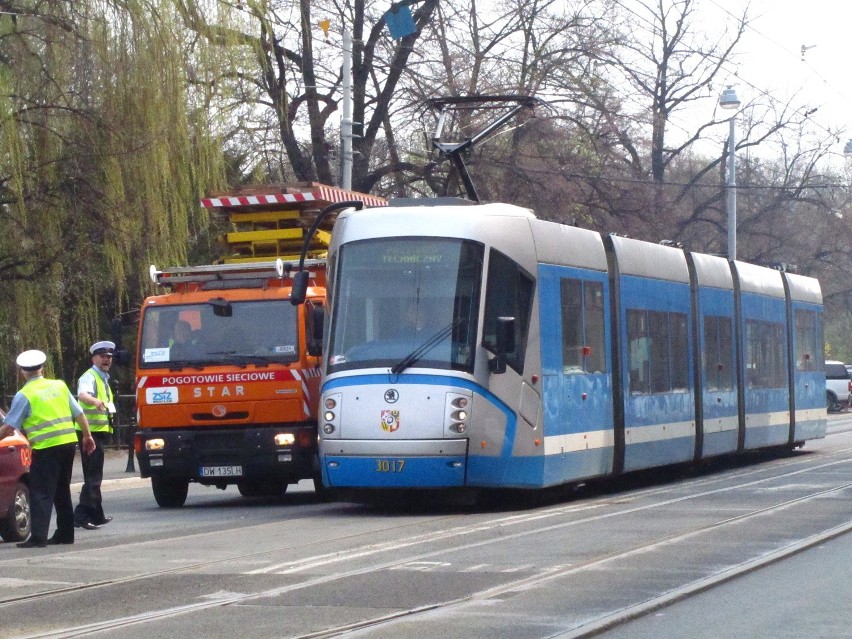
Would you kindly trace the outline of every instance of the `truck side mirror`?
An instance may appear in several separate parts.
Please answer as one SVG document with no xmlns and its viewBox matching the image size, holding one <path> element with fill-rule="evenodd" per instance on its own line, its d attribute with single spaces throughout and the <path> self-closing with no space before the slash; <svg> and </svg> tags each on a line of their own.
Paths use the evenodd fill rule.
<svg viewBox="0 0 852 639">
<path fill-rule="evenodd" d="M 114 317 L 110 322 L 110 327 L 109 329 L 111 341 L 113 341 L 116 349 L 122 349 L 122 329 L 123 325 L 120 317 Z"/>
<path fill-rule="evenodd" d="M 495 374 L 503 374 L 506 370 L 506 354 L 515 351 L 515 317 L 498 317 L 496 327 L 495 357 L 489 361 L 490 371 Z"/>
<path fill-rule="evenodd" d="M 307 318 L 307 351 L 310 356 L 318 356 L 322 354 L 322 350 L 324 329 L 325 311 L 324 307 L 316 305 L 309 308 Z"/>
<path fill-rule="evenodd" d="M 120 366 L 126 366 L 130 364 L 131 358 L 129 351 L 123 348 L 122 337 L 123 322 L 121 317 L 114 317 L 110 322 L 109 328 L 110 338 L 115 344 L 114 357 L 114 363 Z"/>
</svg>

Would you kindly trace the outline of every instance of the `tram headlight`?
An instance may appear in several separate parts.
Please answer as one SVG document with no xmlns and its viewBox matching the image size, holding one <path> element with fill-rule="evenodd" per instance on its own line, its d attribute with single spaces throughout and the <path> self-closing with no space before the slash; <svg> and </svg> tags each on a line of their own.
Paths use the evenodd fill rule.
<svg viewBox="0 0 852 639">
<path fill-rule="evenodd" d="M 446 396 L 446 400 L 444 417 L 445 421 L 445 435 L 450 437 L 460 434 L 466 433 L 470 424 L 470 416 L 471 396 L 462 394 L 457 392 L 449 392 Z"/>
<path fill-rule="evenodd" d="M 340 437 L 341 430 L 342 402 L 342 394 L 338 393 L 325 395 L 322 400 L 323 411 L 321 414 L 320 428 L 319 433 L 320 437 Z"/>
<path fill-rule="evenodd" d="M 470 400 L 466 397 L 457 397 L 451 401 L 451 405 L 457 408 L 462 408 L 460 409 L 467 408 Z"/>
</svg>

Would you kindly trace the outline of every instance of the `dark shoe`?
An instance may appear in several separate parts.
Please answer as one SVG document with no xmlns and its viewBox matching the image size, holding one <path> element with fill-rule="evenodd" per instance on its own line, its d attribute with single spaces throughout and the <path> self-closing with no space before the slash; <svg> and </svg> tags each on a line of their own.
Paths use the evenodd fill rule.
<svg viewBox="0 0 852 639">
<path fill-rule="evenodd" d="M 112 521 L 114 517 L 110 516 L 105 516 L 103 520 L 101 521 L 93 522 L 98 526 L 102 526 Z"/>
<path fill-rule="evenodd" d="M 75 528 L 82 528 L 88 530 L 95 530 L 99 528 L 99 526 L 89 521 L 81 523 L 75 522 Z"/>
<path fill-rule="evenodd" d="M 58 537 L 54 534 L 51 538 L 48 539 L 48 545 L 73 544 L 75 539 L 71 538 L 64 538 Z"/>
<path fill-rule="evenodd" d="M 47 546 L 47 541 L 37 540 L 31 538 L 26 541 L 18 544 L 17 545 L 18 548 L 43 548 Z"/>
</svg>

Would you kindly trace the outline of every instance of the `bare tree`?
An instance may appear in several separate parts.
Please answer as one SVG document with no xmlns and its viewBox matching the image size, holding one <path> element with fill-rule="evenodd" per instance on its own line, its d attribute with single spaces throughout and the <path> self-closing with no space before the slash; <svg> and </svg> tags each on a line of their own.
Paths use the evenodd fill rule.
<svg viewBox="0 0 852 639">
<path fill-rule="evenodd" d="M 647 120 L 650 130 L 650 175 L 655 182 L 663 182 L 667 165 L 696 141 L 702 133 L 701 127 L 673 146 L 667 146 L 667 134 L 672 114 L 712 95 L 718 78 L 730 61 L 748 23 L 746 7 L 732 28 L 712 41 L 696 19 L 697 0 L 658 0 L 654 3 L 637 0 L 629 5 L 622 4 L 624 15 L 622 43 L 614 56 L 603 59 L 614 75 L 614 79 L 623 78 L 629 82 L 641 107 L 637 115 L 640 120 Z M 628 152 L 637 160 L 645 155 L 628 147 Z"/>
<path fill-rule="evenodd" d="M 431 19 L 438 0 L 424 0 L 412 14 L 416 31 L 394 42 L 387 33 L 385 17 L 359 0 L 351 4 L 319 3 L 301 0 L 295 5 L 284 3 L 247 1 L 233 5 L 230 12 L 217 13 L 214 21 L 197 2 L 177 0 L 176 5 L 184 18 L 186 26 L 212 45 L 230 50 L 232 68 L 207 68 L 208 82 L 223 82 L 224 86 L 240 88 L 234 94 L 242 106 L 230 105 L 229 112 L 234 113 L 248 104 L 248 119 L 257 123 L 259 131 L 273 123 L 264 117 L 271 114 L 278 138 L 296 180 L 337 183 L 337 168 L 333 161 L 337 146 L 337 129 L 331 120 L 341 98 L 341 53 L 339 37 L 344 29 L 352 33 L 353 118 L 360 126 L 354 142 L 353 188 L 369 192 L 383 176 L 412 167 L 398 158 L 388 157 L 375 158 L 373 151 L 379 136 L 393 132 L 386 126 L 402 75 L 406 70 L 422 31 Z M 317 25 L 321 17 L 329 22 L 335 42 L 323 40 Z M 255 63 L 253 68 L 245 63 L 244 55 L 250 55 Z"/>
</svg>

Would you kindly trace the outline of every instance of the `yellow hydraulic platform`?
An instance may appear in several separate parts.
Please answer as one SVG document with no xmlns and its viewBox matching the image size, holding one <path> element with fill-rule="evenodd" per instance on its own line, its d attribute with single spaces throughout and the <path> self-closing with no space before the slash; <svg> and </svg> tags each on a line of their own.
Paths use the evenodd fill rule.
<svg viewBox="0 0 852 639">
<path fill-rule="evenodd" d="M 321 210 L 331 203 L 358 200 L 371 207 L 387 205 L 386 200 L 375 196 L 344 190 L 315 183 L 304 183 L 280 191 L 274 186 L 253 187 L 201 200 L 201 205 L 227 217 L 232 230 L 217 238 L 225 248 L 225 254 L 220 263 L 232 263 L 265 261 L 279 257 L 285 260 L 298 260 L 302 249 L 305 233 Z M 314 234 L 307 257 L 314 259 L 326 257 L 334 220 L 333 216 Z"/>
</svg>

